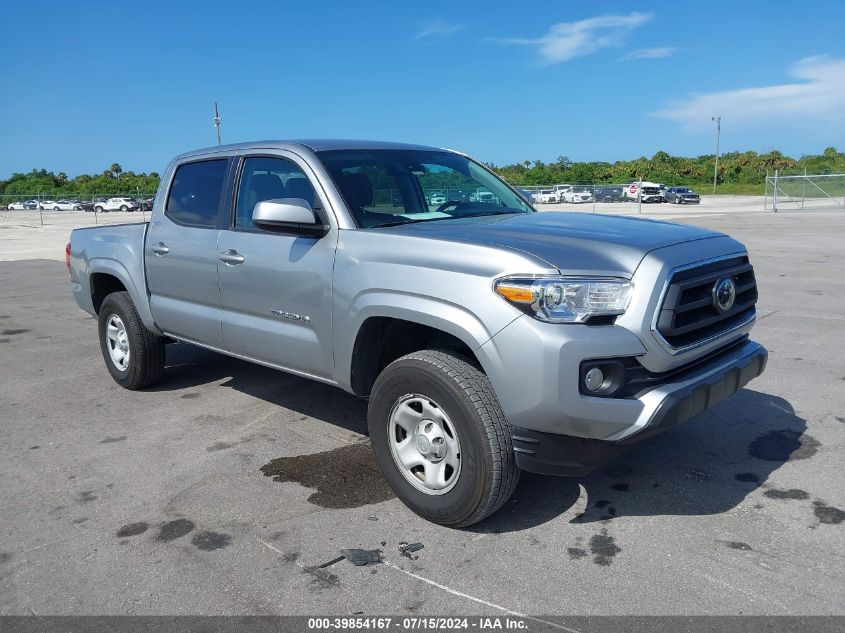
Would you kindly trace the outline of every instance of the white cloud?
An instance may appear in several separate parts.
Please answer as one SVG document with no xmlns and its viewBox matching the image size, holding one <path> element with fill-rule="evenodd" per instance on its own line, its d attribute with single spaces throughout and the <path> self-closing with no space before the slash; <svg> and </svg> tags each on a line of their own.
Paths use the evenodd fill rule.
<svg viewBox="0 0 845 633">
<path fill-rule="evenodd" d="M 711 125 L 710 116 L 718 115 L 731 122 L 744 121 L 765 121 L 778 118 L 811 117 L 842 123 L 845 119 L 845 59 L 821 56 L 803 58 L 789 68 L 789 74 L 799 81 L 781 84 L 690 95 L 687 99 L 671 103 L 653 114 L 694 127 L 698 125 Z"/>
<path fill-rule="evenodd" d="M 546 35 L 533 39 L 521 39 L 515 38 L 497 39 L 498 43 L 535 46 L 544 64 L 555 64 L 594 53 L 604 48 L 621 45 L 627 33 L 652 20 L 653 14 L 634 12 L 628 15 L 610 15 L 591 18 L 575 22 L 554 24 Z"/>
<path fill-rule="evenodd" d="M 621 58 L 624 61 L 642 59 L 656 59 L 670 57 L 675 53 L 677 49 L 673 47 L 655 47 L 653 48 L 648 48 L 631 51 Z"/>
<path fill-rule="evenodd" d="M 449 36 L 465 28 L 464 25 L 451 23 L 441 19 L 435 19 L 421 24 L 419 30 L 414 39 L 438 38 Z"/>
</svg>

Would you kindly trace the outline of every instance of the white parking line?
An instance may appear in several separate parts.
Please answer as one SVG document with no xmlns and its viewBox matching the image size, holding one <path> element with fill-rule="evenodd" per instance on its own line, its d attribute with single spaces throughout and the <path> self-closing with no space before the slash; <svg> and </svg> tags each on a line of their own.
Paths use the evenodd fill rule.
<svg viewBox="0 0 845 633">
<path fill-rule="evenodd" d="M 411 577 L 450 594 L 496 609 L 508 615 L 522 618 L 544 624 L 551 627 L 571 633 L 581 633 L 578 630 L 569 628 L 560 624 L 552 622 L 524 614 L 456 590 L 432 580 L 404 569 L 390 562 L 385 560 L 382 564 L 389 568 Z M 275 552 L 280 555 L 284 555 L 283 552 L 271 544 L 257 538 L 256 540 L 267 548 Z M 305 570 L 304 565 L 296 561 L 296 565 Z"/>
</svg>

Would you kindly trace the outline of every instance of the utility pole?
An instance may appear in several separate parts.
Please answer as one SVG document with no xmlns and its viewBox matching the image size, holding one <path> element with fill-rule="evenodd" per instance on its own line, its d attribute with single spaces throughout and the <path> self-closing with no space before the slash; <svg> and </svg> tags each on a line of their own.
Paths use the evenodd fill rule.
<svg viewBox="0 0 845 633">
<path fill-rule="evenodd" d="M 716 192 L 718 169 L 719 152 L 720 138 L 720 126 L 721 116 L 715 116 L 710 119 L 716 123 L 716 142 L 715 163 L 714 168 L 713 191 L 714 196 Z"/>
<path fill-rule="evenodd" d="M 217 142 L 219 146 L 221 143 L 221 136 L 220 127 L 221 119 L 219 115 L 218 106 L 217 101 L 214 104 L 214 115 L 213 119 L 216 130 Z"/>
</svg>

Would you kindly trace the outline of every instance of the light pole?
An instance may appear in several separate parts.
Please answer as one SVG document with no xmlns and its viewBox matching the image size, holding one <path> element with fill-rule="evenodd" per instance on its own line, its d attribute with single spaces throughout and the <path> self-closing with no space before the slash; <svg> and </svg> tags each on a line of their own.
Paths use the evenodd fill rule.
<svg viewBox="0 0 845 633">
<path fill-rule="evenodd" d="M 714 167 L 713 190 L 714 196 L 716 192 L 718 169 L 719 151 L 720 139 L 720 126 L 721 116 L 715 116 L 710 119 L 716 123 L 716 142 L 715 163 Z"/>
</svg>

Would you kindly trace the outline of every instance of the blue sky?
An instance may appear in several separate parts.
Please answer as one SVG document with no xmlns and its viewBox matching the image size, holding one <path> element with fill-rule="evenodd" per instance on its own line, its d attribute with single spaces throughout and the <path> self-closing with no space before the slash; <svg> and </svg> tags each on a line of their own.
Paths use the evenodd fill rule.
<svg viewBox="0 0 845 633">
<path fill-rule="evenodd" d="M 662 149 L 674 154 L 695 155 L 713 152 L 714 130 L 710 115 L 722 115 L 722 151 L 779 149 L 789 154 L 817 153 L 830 144 L 845 150 L 845 2 L 670 1 L 406 2 L 232 1 L 58 2 L 6 0 L 3 38 L 0 42 L 0 178 L 39 167 L 69 173 L 100 172 L 114 161 L 133 171 L 161 171 L 174 154 L 215 143 L 211 109 L 215 98 L 221 104 L 223 142 L 277 138 L 337 137 L 397 140 L 457 148 L 496 164 L 537 159 L 612 160 L 649 156 Z"/>
</svg>

